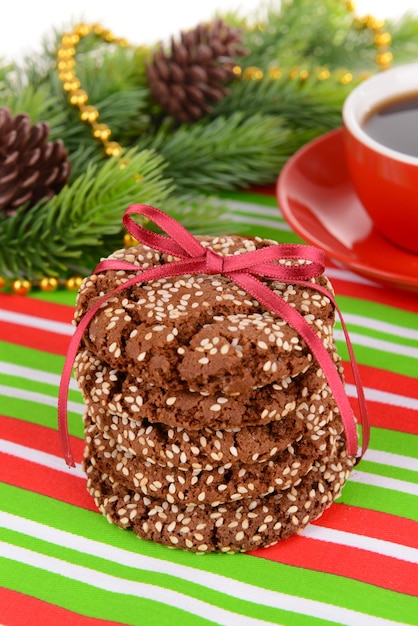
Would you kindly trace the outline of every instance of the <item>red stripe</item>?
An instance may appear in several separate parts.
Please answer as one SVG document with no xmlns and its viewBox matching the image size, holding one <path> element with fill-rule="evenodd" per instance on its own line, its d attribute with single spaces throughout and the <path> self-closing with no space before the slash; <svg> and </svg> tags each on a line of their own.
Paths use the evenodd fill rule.
<svg viewBox="0 0 418 626">
<path fill-rule="evenodd" d="M 418 523 L 409 519 L 402 519 L 401 525 L 398 517 L 394 515 L 357 507 L 340 503 L 336 503 L 325 512 L 318 521 L 313 522 L 314 525 L 348 532 L 378 539 L 407 546 L 418 549 Z"/>
<path fill-rule="evenodd" d="M 396 373 L 370 366 L 364 365 L 359 365 L 360 374 L 364 386 L 378 389 L 399 395 L 403 395 L 418 399 L 418 387 L 416 378 Z M 344 362 L 345 377 L 348 383 L 353 383 L 353 378 L 350 366 L 348 362 Z"/>
<path fill-rule="evenodd" d="M 0 415 L 0 438 L 5 439 L 24 446 L 58 456 L 62 456 L 58 432 L 54 429 L 20 420 L 16 418 Z M 76 437 L 70 436 L 71 445 L 74 455 L 77 459 L 81 460 L 83 454 L 84 444 L 84 440 Z"/>
<path fill-rule="evenodd" d="M 255 556 L 297 567 L 323 572 L 346 577 L 404 594 L 417 595 L 418 565 L 370 552 L 366 550 L 352 548 L 333 543 L 311 539 L 301 536 L 295 536 L 270 548 L 260 549 L 251 553 Z"/>
<path fill-rule="evenodd" d="M 402 310 L 418 313 L 418 302 L 416 292 L 409 291 L 393 288 L 389 288 L 352 282 L 351 281 L 332 277 L 331 281 L 338 299 L 338 296 L 345 296 L 378 303 Z"/>
<path fill-rule="evenodd" d="M 329 509 L 321 516 L 319 525 L 377 538 L 383 540 L 418 548 L 418 524 L 411 520 L 384 513 L 338 503 Z M 57 431 L 43 426 L 27 423 L 14 418 L 0 415 L 0 432 L 2 438 L 24 446 L 61 457 L 62 453 Z M 84 440 L 76 437 L 70 437 L 75 462 L 81 463 L 84 447 Z M 55 472 L 62 476 L 69 476 L 51 469 L 46 472 Z M 31 489 L 30 481 L 25 484 Z"/>
<path fill-rule="evenodd" d="M 39 624 L 46 626 L 122 626 L 122 624 L 116 622 L 88 617 L 30 596 L 25 594 L 3 588 L 0 588 L 0 597 L 1 613 L 0 617 L 2 626 L 39 626 Z"/>
<path fill-rule="evenodd" d="M 70 324 L 73 318 L 74 310 L 73 306 L 58 304 L 35 299 L 27 296 L 22 296 L 0 293 L 0 309 L 38 317 Z"/>
<path fill-rule="evenodd" d="M 87 492 L 85 479 L 62 472 L 48 468 L 39 464 L 6 454 L 0 454 L 0 481 L 14 486 L 46 496 L 75 506 L 97 512 L 94 502 Z"/>
<path fill-rule="evenodd" d="M 364 550 L 307 538 L 302 536 L 296 536 L 269 548 L 260 549 L 248 554 L 285 564 L 347 577 L 402 593 L 417 595 L 418 566 L 410 563 Z M 75 506 L 97 512 L 93 501 L 86 491 L 84 480 L 23 460 L 3 455 L 6 462 L 1 463 L 2 471 L 0 478 L 3 482 L 71 504 Z M 356 531 L 367 537 L 370 529 L 373 537 L 413 547 L 416 540 L 418 524 L 412 525 L 410 520 L 354 507 L 349 507 L 335 504 L 315 524 L 352 533 Z"/>
<path fill-rule="evenodd" d="M 55 333 L 40 329 L 32 328 L 27 326 L 5 322 L 1 322 L 0 327 L 0 341 L 7 342 L 37 350 L 59 355 L 65 355 L 70 341 L 70 336 Z"/>
<path fill-rule="evenodd" d="M 392 405 L 384 402 L 368 401 L 368 407 L 370 422 L 372 426 L 412 434 L 418 434 L 418 414 L 416 410 Z M 360 365 L 359 368 L 362 382 L 365 387 L 390 393 L 418 400 L 418 386 L 415 378 L 398 374 L 364 365 Z M 354 382 L 350 365 L 344 361 L 344 370 L 347 383 L 353 384 Z M 357 403 L 355 399 L 350 398 L 354 410 L 357 414 Z"/>
</svg>

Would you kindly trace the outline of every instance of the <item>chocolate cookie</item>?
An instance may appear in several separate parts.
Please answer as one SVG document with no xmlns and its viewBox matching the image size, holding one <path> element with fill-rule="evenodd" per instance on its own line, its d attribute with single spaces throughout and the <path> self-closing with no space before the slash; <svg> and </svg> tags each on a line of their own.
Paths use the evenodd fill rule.
<svg viewBox="0 0 418 626">
<path fill-rule="evenodd" d="M 138 493 L 135 489 L 129 488 L 95 466 L 94 459 L 87 458 L 85 464 L 88 480 L 88 491 L 93 496 L 100 511 L 112 522 L 124 528 L 131 528 L 140 537 L 170 546 L 203 553 L 214 551 L 230 552 L 249 551 L 261 546 L 271 545 L 300 531 L 311 521 L 317 518 L 339 495 L 352 469 L 353 461 L 346 455 L 344 438 L 340 438 L 334 454 L 315 461 L 311 469 L 301 480 L 298 485 L 264 497 L 249 497 L 217 506 L 204 504 L 188 505 L 180 502 L 172 503 Z"/>
<path fill-rule="evenodd" d="M 297 483 L 309 470 L 315 460 L 334 449 L 340 428 L 328 430 L 321 438 L 320 444 L 316 447 L 310 439 L 301 439 L 288 445 L 285 450 L 277 454 L 275 460 L 266 461 L 260 464 L 255 463 L 245 464 L 235 461 L 224 466 L 210 467 L 210 469 L 180 469 L 176 467 L 170 468 L 146 461 L 128 451 L 123 451 L 116 445 L 114 439 L 107 439 L 94 424 L 86 428 L 86 442 L 85 457 L 94 459 L 96 467 L 129 487 L 133 486 L 140 493 L 173 503 L 177 501 L 194 504 L 203 503 L 217 504 L 241 499 L 245 496 L 264 496 L 276 490 L 288 488 Z"/>
<path fill-rule="evenodd" d="M 224 275 L 199 275 L 193 276 L 166 278 L 144 284 L 137 284 L 113 296 L 96 314 L 84 336 L 84 345 L 100 359 L 116 369 L 127 371 L 149 383 L 171 389 L 182 388 L 213 394 L 231 395 L 245 393 L 247 389 L 275 383 L 288 376 L 296 376 L 312 363 L 312 353 L 293 328 L 273 314 Z M 330 286 L 326 278 L 320 277 L 312 281 L 312 288 L 300 287 L 272 281 L 264 281 L 291 306 L 299 310 L 313 327 L 327 348 L 332 346 L 333 308 L 329 298 L 314 290 L 315 283 Z M 76 320 L 103 295 L 133 275 L 122 271 L 110 271 L 86 279 L 81 288 L 77 302 Z M 270 244 L 262 241 L 255 243 L 238 237 L 217 238 L 206 244 L 221 254 L 234 254 Z M 138 247 L 116 253 L 113 257 L 128 259 L 146 259 L 149 264 L 165 263 L 167 258 Z"/>
<path fill-rule="evenodd" d="M 294 378 L 287 377 L 274 384 L 254 389 L 250 388 L 245 392 L 235 396 L 224 396 L 193 392 L 186 389 L 178 389 L 174 391 L 169 388 L 149 384 L 125 371 L 112 368 L 100 360 L 87 350 L 78 353 L 76 361 L 76 377 L 86 402 L 101 406 L 104 410 L 120 417 L 140 421 L 146 418 L 150 423 L 158 422 L 171 426 L 177 426 L 192 430 L 208 427 L 215 430 L 268 423 L 282 419 L 290 414 L 296 413 L 299 419 L 308 419 L 307 415 L 312 412 L 317 416 L 326 411 L 330 401 L 331 393 L 321 368 L 314 361 L 308 370 Z M 340 367 L 340 359 L 334 350 L 332 354 L 337 366 Z M 309 420 L 313 429 L 315 425 L 315 420 Z M 311 412 L 310 405 L 314 405 Z"/>
</svg>

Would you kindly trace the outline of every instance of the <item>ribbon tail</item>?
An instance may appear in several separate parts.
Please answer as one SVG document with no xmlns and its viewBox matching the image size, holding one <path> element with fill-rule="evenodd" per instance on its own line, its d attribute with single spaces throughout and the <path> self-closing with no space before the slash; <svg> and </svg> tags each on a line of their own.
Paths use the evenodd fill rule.
<svg viewBox="0 0 418 626">
<path fill-rule="evenodd" d="M 279 297 L 253 275 L 242 273 L 229 277 L 252 295 L 268 309 L 276 313 L 298 332 L 312 351 L 322 369 L 333 394 L 340 412 L 344 427 L 346 437 L 348 454 L 353 457 L 358 457 L 358 441 L 356 423 L 344 386 L 333 360 L 319 338 L 301 314 Z M 318 287 L 310 283 L 306 284 L 312 288 Z"/>
</svg>

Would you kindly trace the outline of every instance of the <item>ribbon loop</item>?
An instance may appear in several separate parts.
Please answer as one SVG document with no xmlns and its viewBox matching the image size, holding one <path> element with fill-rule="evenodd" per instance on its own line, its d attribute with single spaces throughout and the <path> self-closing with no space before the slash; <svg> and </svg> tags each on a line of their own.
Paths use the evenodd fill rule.
<svg viewBox="0 0 418 626">
<path fill-rule="evenodd" d="M 134 271 L 134 276 L 97 300 L 80 321 L 70 342 L 60 384 L 58 403 L 59 432 L 66 461 L 69 466 L 74 466 L 69 439 L 67 420 L 67 397 L 73 364 L 84 333 L 97 311 L 115 294 L 136 284 L 161 278 L 192 274 L 223 274 L 254 297 L 260 303 L 280 317 L 297 331 L 312 351 L 324 373 L 340 412 L 345 431 L 348 454 L 360 460 L 366 451 L 369 439 L 369 425 L 366 405 L 358 368 L 348 333 L 340 311 L 333 296 L 325 287 L 310 281 L 324 272 L 324 252 L 314 247 L 295 244 L 275 244 L 238 255 L 223 256 L 204 246 L 178 222 L 158 209 L 145 205 L 132 205 L 125 211 L 123 222 L 132 236 L 148 247 L 174 257 L 172 261 L 146 268 L 115 259 L 107 259 L 100 262 L 96 268 L 96 273 L 112 270 Z M 267 278 L 316 290 L 328 297 L 339 314 L 344 331 L 357 390 L 363 437 L 361 453 L 358 449 L 356 422 L 342 382 L 332 358 L 304 316 L 281 298 L 260 278 Z M 147 230 L 131 218 L 135 214 L 144 216 L 161 228 L 166 235 Z M 291 259 L 297 263 L 286 263 Z"/>
</svg>

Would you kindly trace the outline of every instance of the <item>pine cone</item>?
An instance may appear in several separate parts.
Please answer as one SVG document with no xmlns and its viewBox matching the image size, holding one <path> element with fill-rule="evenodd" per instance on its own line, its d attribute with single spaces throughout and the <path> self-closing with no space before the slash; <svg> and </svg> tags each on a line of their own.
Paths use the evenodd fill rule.
<svg viewBox="0 0 418 626">
<path fill-rule="evenodd" d="M 154 98 L 166 112 L 182 122 L 189 122 L 199 119 L 203 114 L 212 110 L 210 103 L 218 103 L 228 91 L 224 84 L 233 79 L 233 57 L 246 55 L 247 51 L 242 46 L 242 32 L 225 24 L 221 19 L 209 24 L 199 24 L 195 29 L 182 33 L 180 42 L 171 39 L 171 54 L 167 55 L 161 46 L 153 55 L 151 63 L 147 65 L 147 74 L 149 87 Z"/>
<path fill-rule="evenodd" d="M 14 117 L 9 109 L 0 107 L 0 211 L 4 211 L 9 216 L 13 215 L 21 205 L 28 203 L 28 208 L 34 205 L 43 198 L 48 199 L 60 191 L 67 181 L 70 173 L 70 166 L 67 153 L 61 140 L 48 142 L 49 128 L 48 123 L 42 122 L 31 125 L 29 117 L 25 114 L 19 114 Z"/>
</svg>

